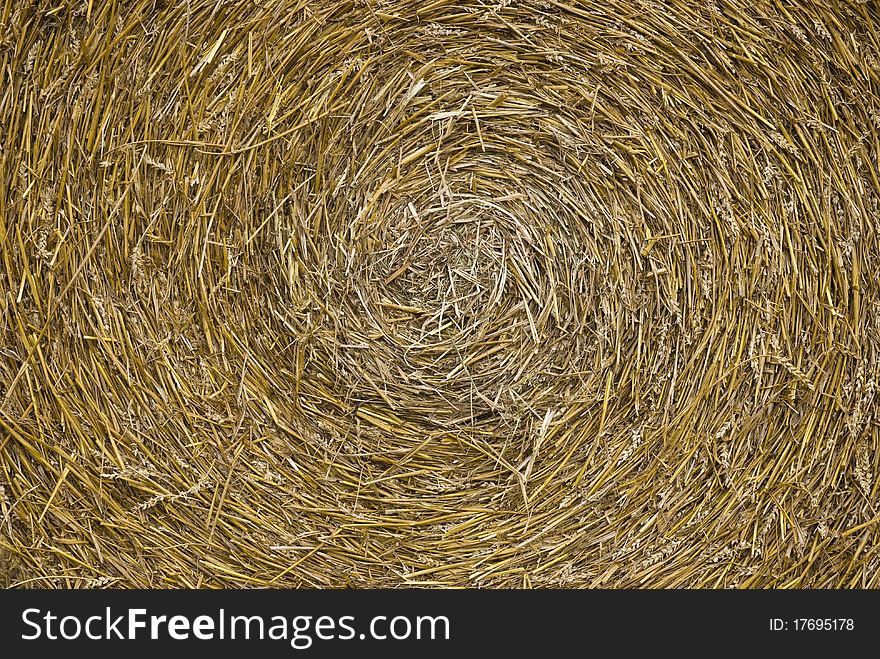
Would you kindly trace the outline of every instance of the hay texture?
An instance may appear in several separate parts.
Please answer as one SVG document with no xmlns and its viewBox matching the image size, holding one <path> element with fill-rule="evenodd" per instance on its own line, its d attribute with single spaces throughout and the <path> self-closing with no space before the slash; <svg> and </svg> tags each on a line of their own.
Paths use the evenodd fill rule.
<svg viewBox="0 0 880 659">
<path fill-rule="evenodd" d="M 880 181 L 880 13 L 876 2 L 619 0 L 549 1 L 41 0 L 0 0 L 0 571 L 6 586 L 75 587 L 367 586 L 880 587 L 880 522 L 877 393 L 880 334 Z"/>
</svg>

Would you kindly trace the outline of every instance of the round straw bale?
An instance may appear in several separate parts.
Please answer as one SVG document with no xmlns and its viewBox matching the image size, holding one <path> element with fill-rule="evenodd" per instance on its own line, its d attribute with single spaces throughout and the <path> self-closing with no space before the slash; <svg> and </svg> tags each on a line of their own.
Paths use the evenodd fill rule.
<svg viewBox="0 0 880 659">
<path fill-rule="evenodd" d="M 7 586 L 74 587 L 373 586 L 880 587 L 880 423 L 876 414 L 880 339 L 880 181 L 880 15 L 875 2 L 619 0 L 336 0 L 0 2 L 0 576 Z"/>
</svg>

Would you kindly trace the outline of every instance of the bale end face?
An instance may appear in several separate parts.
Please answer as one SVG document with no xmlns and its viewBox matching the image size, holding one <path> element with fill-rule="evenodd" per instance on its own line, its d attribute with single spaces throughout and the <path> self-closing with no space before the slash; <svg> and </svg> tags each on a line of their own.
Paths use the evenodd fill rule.
<svg viewBox="0 0 880 659">
<path fill-rule="evenodd" d="M 51 587 L 348 586 L 877 587 L 879 570 L 876 396 L 880 318 L 877 165 L 880 147 L 880 21 L 872 3 L 746 3 L 558 2 L 158 3 L 149 0 L 121 11 L 110 2 L 0 8 L 0 67 L 8 93 L 0 97 L 0 305 L 0 573 L 7 584 Z"/>
</svg>

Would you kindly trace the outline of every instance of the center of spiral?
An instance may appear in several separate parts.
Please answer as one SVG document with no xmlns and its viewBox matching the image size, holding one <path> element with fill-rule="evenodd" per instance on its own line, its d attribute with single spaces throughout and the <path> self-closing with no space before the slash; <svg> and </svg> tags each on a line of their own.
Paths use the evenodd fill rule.
<svg viewBox="0 0 880 659">
<path fill-rule="evenodd" d="M 409 204 L 406 211 L 410 218 L 390 225 L 383 233 L 379 248 L 373 257 L 375 270 L 381 278 L 378 288 L 381 304 L 387 304 L 389 309 L 414 315 L 411 321 L 394 327 L 414 341 L 423 342 L 473 334 L 504 303 L 508 281 L 508 230 L 491 211 L 489 202 L 477 199 L 462 199 L 448 204 L 429 206 L 420 210 Z"/>
</svg>

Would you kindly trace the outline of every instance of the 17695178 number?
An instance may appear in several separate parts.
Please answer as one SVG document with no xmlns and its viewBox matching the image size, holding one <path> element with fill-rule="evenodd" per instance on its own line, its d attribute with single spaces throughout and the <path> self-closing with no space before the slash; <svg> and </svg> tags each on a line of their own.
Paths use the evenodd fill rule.
<svg viewBox="0 0 880 659">
<path fill-rule="evenodd" d="M 785 620 L 780 618 L 772 618 L 770 621 L 770 630 L 775 631 L 854 631 L 854 620 L 850 618 L 794 618 L 789 620 Z"/>
</svg>

